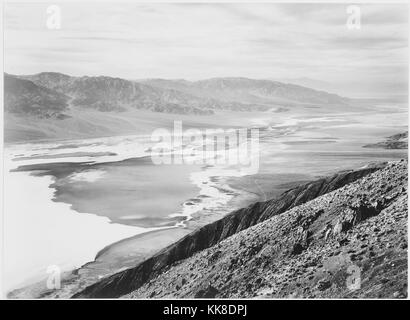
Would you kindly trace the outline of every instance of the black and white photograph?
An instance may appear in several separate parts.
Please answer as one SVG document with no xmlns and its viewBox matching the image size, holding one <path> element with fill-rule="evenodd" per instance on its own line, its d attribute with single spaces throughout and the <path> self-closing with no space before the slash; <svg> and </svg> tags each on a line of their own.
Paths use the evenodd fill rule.
<svg viewBox="0 0 410 320">
<path fill-rule="evenodd" d="M 212 300 L 217 314 L 247 316 L 246 300 L 373 299 L 408 299 L 408 172 L 409 2 L 226 2 L 170 1 L 160 2 L 126 1 L 6 1 L 2 3 L 3 70 L 2 89 L 2 209 L 1 286 L 3 300 L 72 299 L 116 299 L 182 301 Z M 178 308 L 171 305 L 160 310 L 162 315 L 197 317 L 200 308 Z"/>
</svg>

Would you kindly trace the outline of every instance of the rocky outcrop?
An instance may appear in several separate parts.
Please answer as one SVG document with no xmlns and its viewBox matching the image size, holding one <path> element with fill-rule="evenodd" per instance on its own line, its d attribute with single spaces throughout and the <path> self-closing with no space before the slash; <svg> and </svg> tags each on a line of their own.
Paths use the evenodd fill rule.
<svg viewBox="0 0 410 320">
<path fill-rule="evenodd" d="M 171 265 L 177 262 L 190 257 L 194 254 L 215 245 L 237 233 L 309 201 L 344 186 L 384 167 L 384 163 L 357 170 L 342 172 L 330 177 L 320 179 L 289 190 L 276 199 L 264 202 L 258 202 L 246 208 L 235 211 L 221 219 L 198 229 L 135 267 L 113 275 L 98 282 L 78 293 L 73 297 L 117 297 L 128 293 L 137 289 L 149 280 L 159 275 Z M 308 235 L 301 232 L 300 237 L 301 241 L 299 246 L 294 249 L 295 253 L 303 249 L 307 244 Z M 209 291 L 207 286 L 204 292 Z"/>
<path fill-rule="evenodd" d="M 386 167 L 343 187 L 265 220 L 183 260 L 174 263 L 127 295 L 126 298 L 187 298 L 211 296 L 215 298 L 315 298 L 407 298 L 407 220 L 408 216 L 407 205 L 407 161 L 403 161 L 391 163 Z M 124 273 L 124 277 L 131 275 Z"/>
<path fill-rule="evenodd" d="M 386 140 L 373 144 L 368 144 L 362 147 L 367 148 L 373 148 L 394 149 L 407 149 L 408 147 L 408 131 L 403 133 L 396 134 L 394 135 L 386 138 Z"/>
</svg>

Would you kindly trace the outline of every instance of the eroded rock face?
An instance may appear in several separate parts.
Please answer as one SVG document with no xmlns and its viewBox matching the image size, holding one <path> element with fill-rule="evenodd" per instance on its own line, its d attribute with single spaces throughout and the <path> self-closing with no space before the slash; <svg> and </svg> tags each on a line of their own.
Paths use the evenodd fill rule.
<svg viewBox="0 0 410 320">
<path fill-rule="evenodd" d="M 154 298 L 191 298 L 202 294 L 210 283 L 215 297 L 268 298 L 285 298 L 300 297 L 304 298 L 335 297 L 398 298 L 407 297 L 407 179 L 408 175 L 407 161 L 391 163 L 386 167 L 348 185 L 284 212 L 233 235 L 211 247 L 196 253 L 188 258 L 174 263 L 159 274 L 151 278 L 136 290 L 124 297 L 131 298 L 142 298 L 150 296 Z M 176 287 L 175 281 L 183 277 L 184 285 Z"/>
<path fill-rule="evenodd" d="M 190 257 L 195 253 L 213 246 L 239 232 L 273 217 L 319 196 L 325 194 L 383 168 L 386 164 L 382 164 L 358 170 L 345 172 L 296 187 L 282 194 L 278 199 L 256 203 L 246 208 L 235 211 L 221 219 L 205 226 L 192 233 L 135 267 L 106 278 L 78 293 L 73 297 L 117 297 L 128 293 L 137 289 L 147 281 L 159 275 L 174 263 Z M 292 254 L 297 254 L 303 251 L 307 246 L 309 234 L 304 235 L 303 231 L 299 237 L 300 247 L 296 244 Z M 262 245 L 256 245 L 249 249 L 249 252 L 256 252 L 262 249 Z M 323 210 L 319 207 L 315 212 L 315 218 L 319 217 Z M 305 225 L 309 225 L 310 221 L 304 221 Z M 241 261 L 244 257 L 240 257 L 237 261 Z"/>
</svg>

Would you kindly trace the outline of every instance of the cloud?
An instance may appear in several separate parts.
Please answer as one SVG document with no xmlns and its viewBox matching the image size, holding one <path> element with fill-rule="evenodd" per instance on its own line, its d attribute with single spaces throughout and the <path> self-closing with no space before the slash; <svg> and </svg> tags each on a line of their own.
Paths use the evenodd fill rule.
<svg viewBox="0 0 410 320">
<path fill-rule="evenodd" d="M 346 27 L 346 4 L 250 4 L 199 4 L 125 3 L 120 6 L 110 3 L 93 4 L 67 3 L 62 4 L 62 30 L 50 31 L 45 26 L 46 4 L 7 4 L 5 10 L 5 36 L 6 72 L 24 74 L 44 71 L 51 69 L 75 75 L 98 75 L 102 74 L 127 78 L 148 78 L 152 77 L 196 79 L 223 76 L 240 76 L 258 78 L 284 78 L 313 77 L 330 82 L 350 79 L 354 73 L 354 81 L 370 82 L 382 77 L 387 81 L 408 81 L 399 70 L 407 71 L 408 55 L 408 5 L 360 5 L 362 13 L 362 29 L 349 31 Z"/>
<path fill-rule="evenodd" d="M 375 49 L 379 50 L 387 49 L 408 48 L 408 38 L 400 36 L 396 36 L 392 35 L 391 37 L 383 36 L 364 36 L 360 35 L 351 37 L 353 36 L 341 35 L 343 36 L 331 37 L 325 41 L 326 44 L 331 46 L 334 48 L 353 49 L 351 50 L 358 49 L 362 50 L 367 49 Z"/>
<path fill-rule="evenodd" d="M 396 25 L 398 24 L 407 25 L 409 20 L 408 13 L 409 12 L 407 4 L 391 4 L 393 5 L 381 6 L 368 6 L 364 7 L 363 12 L 363 23 L 367 25 L 379 25 L 377 26 L 386 25 Z"/>
</svg>

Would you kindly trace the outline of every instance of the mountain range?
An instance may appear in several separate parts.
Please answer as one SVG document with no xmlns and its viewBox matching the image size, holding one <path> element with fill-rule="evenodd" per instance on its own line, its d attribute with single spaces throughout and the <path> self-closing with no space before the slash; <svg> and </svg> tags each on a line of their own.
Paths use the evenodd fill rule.
<svg viewBox="0 0 410 320">
<path fill-rule="evenodd" d="M 141 111 L 146 111 L 157 114 L 172 114 L 202 116 L 212 115 L 221 111 L 247 112 L 262 111 L 281 111 L 297 106 L 347 106 L 351 101 L 347 98 L 297 85 L 268 80 L 259 80 L 244 78 L 215 78 L 197 81 L 154 79 L 132 80 L 103 76 L 88 77 L 88 76 L 76 77 L 54 72 L 45 72 L 32 75 L 4 75 L 5 135 L 6 141 L 27 140 L 50 137 L 50 131 L 59 133 L 52 137 L 69 138 L 76 134 L 81 135 L 84 127 L 95 135 L 108 135 L 119 130 L 107 128 L 107 124 L 98 122 L 101 118 L 124 118 L 125 114 L 132 113 L 138 118 L 143 118 Z M 70 126 L 70 133 L 66 133 L 62 128 Z M 35 128 L 32 124 L 33 120 L 37 121 Z M 130 119 L 126 125 L 133 126 Z M 73 125 L 78 128 L 78 132 L 73 129 Z M 88 117 L 93 112 L 92 118 Z"/>
</svg>

